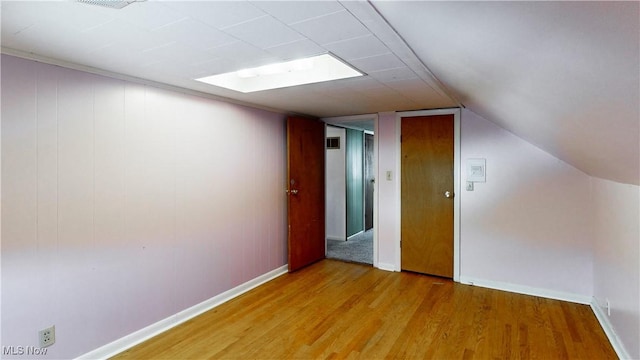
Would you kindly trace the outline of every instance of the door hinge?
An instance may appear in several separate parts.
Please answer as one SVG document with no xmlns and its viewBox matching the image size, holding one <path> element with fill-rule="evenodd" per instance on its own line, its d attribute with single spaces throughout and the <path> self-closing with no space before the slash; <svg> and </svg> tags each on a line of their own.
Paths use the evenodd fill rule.
<svg viewBox="0 0 640 360">
<path fill-rule="evenodd" d="M 400 241 L 400 248 L 402 248 L 402 241 Z"/>
</svg>

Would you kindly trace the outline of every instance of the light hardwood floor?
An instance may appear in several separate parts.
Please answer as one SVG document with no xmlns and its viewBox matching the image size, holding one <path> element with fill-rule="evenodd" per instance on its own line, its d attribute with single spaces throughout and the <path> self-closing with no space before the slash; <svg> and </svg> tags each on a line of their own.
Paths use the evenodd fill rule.
<svg viewBox="0 0 640 360">
<path fill-rule="evenodd" d="M 591 310 L 588 306 L 458 284 L 448 280 L 410 273 L 394 273 L 375 269 L 369 266 L 325 260 L 294 273 L 284 275 L 154 338 L 118 355 L 115 359 L 252 359 L 381 358 L 473 359 L 617 359 L 616 355 Z"/>
</svg>

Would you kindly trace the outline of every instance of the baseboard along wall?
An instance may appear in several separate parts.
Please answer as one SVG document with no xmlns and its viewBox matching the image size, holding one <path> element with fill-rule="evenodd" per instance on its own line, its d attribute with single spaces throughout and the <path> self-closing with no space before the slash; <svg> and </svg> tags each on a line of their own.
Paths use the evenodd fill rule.
<svg viewBox="0 0 640 360">
<path fill-rule="evenodd" d="M 80 356 L 76 359 L 107 359 L 149 339 L 178 325 L 214 308 L 255 288 L 275 278 L 287 273 L 288 269 L 288 265 L 284 265 L 253 279 L 182 311 L 157 322 L 126 336 Z"/>
<path fill-rule="evenodd" d="M 600 324 L 609 340 L 616 353 L 621 360 L 632 359 L 610 323 L 609 318 L 603 309 L 598 303 L 595 296 L 590 303 L 590 306 Z"/>
<path fill-rule="evenodd" d="M 389 271 L 394 272 L 396 268 L 394 264 L 384 263 L 380 263 L 380 261 L 377 265 L 377 268 L 381 270 Z"/>
<path fill-rule="evenodd" d="M 515 293 L 540 297 L 582 304 L 590 306 L 616 353 L 620 359 L 631 359 L 631 358 L 614 330 L 606 315 L 598 304 L 595 298 L 587 296 L 525 286 L 461 276 L 460 282 L 464 284 L 488 288 Z"/>
<path fill-rule="evenodd" d="M 284 265 L 238 286 L 175 314 L 119 339 L 78 357 L 77 359 L 107 359 L 147 340 L 180 324 L 220 305 L 288 272 L 288 266 Z M 620 359 L 630 359 L 629 355 L 610 323 L 606 315 L 595 298 L 579 295 L 525 286 L 479 279 L 461 276 L 460 281 L 463 284 L 540 297 L 589 305 L 617 354 Z M 385 271 L 395 271 L 394 264 L 378 263 L 378 268 Z"/>
</svg>

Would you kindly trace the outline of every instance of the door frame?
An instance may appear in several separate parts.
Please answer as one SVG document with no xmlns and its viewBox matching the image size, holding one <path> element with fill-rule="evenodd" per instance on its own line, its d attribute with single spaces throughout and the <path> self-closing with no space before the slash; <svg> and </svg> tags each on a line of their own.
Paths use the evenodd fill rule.
<svg viewBox="0 0 640 360">
<path fill-rule="evenodd" d="M 374 174 L 378 174 L 378 163 L 379 159 L 378 146 L 378 113 L 373 114 L 368 114 L 322 118 L 320 119 L 328 125 L 333 125 L 345 128 L 349 128 L 348 122 L 353 121 L 372 120 L 374 124 L 374 166 L 373 164 Z M 378 186 L 377 179 L 374 185 L 373 210 L 373 267 L 378 269 L 378 260 L 379 256 L 378 249 L 378 201 L 379 191 L 377 191 Z M 326 252 L 326 238 L 325 240 L 325 254 Z M 325 177 L 326 175 L 326 168 L 325 170 Z"/>
<path fill-rule="evenodd" d="M 400 202 L 401 190 L 401 124 L 402 118 L 411 117 L 441 115 L 454 115 L 454 211 L 453 230 L 454 234 L 453 245 L 453 280 L 460 283 L 460 208 L 461 186 L 460 171 L 461 167 L 460 152 L 460 120 L 461 112 L 460 108 L 451 108 L 446 109 L 396 112 L 396 145 L 398 170 L 396 176 L 397 185 L 396 192 L 398 200 L 397 214 L 398 224 L 401 224 L 401 206 Z M 401 227 L 398 225 L 396 237 L 396 271 L 401 271 L 401 251 L 400 247 L 401 233 Z M 373 202 L 377 202 L 376 198 Z M 374 218 L 374 226 L 376 223 Z"/>
</svg>

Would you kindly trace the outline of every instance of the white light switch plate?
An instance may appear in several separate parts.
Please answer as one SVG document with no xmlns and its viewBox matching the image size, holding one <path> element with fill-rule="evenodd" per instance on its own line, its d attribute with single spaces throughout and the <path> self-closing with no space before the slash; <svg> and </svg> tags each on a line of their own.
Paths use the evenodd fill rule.
<svg viewBox="0 0 640 360">
<path fill-rule="evenodd" d="M 474 191 L 474 183 L 470 181 L 467 181 L 466 186 L 466 191 Z"/>
</svg>

